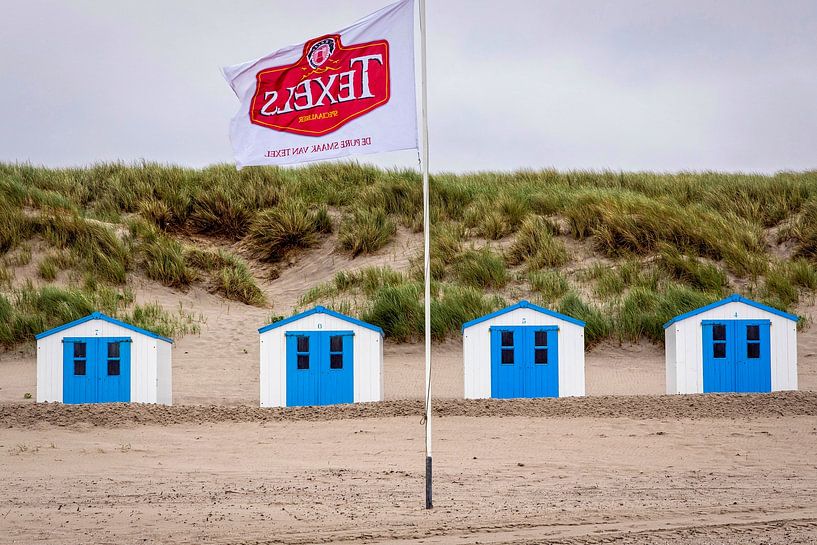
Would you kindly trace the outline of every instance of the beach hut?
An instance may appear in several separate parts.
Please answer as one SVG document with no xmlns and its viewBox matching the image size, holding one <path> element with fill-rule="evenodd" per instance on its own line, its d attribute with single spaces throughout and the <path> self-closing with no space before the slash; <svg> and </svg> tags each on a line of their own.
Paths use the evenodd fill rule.
<svg viewBox="0 0 817 545">
<path fill-rule="evenodd" d="M 748 392 L 765 392 L 797 389 L 797 317 L 737 295 L 732 296 L 676 317 L 664 324 L 667 393 Z"/>
<path fill-rule="evenodd" d="M 128 402 L 172 404 L 171 339 L 120 321 L 98 312 L 44 332 L 36 336 L 37 348 L 37 402 L 85 403 Z"/>
<path fill-rule="evenodd" d="M 345 403 L 379 401 L 383 399 L 383 331 L 378 327 L 320 306 L 260 328 L 260 403 L 263 407 L 323 405 Z"/>
<path fill-rule="evenodd" d="M 463 324 L 464 390 L 465 398 L 518 398 L 583 396 L 585 391 L 584 342 L 584 322 L 522 300 L 514 305 Z"/>
</svg>

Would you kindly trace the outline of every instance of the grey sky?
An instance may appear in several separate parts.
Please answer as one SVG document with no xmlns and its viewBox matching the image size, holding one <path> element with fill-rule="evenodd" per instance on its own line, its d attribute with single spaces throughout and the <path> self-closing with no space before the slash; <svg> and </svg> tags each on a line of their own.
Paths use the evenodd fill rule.
<svg viewBox="0 0 817 545">
<path fill-rule="evenodd" d="M 558 168 L 767 171 L 817 168 L 817 1 L 641 1 L 428 0 L 431 170 L 458 171 L 554 167 Z M 231 161 L 227 129 L 238 102 L 217 70 L 342 27 L 385 4 L 390 0 L 230 1 L 171 2 L 156 0 L 70 1 L 5 0 L 0 28 L 0 159 L 58 166 L 144 159 L 194 166 Z M 360 159 L 386 166 L 415 166 L 416 153 L 401 152 Z"/>
</svg>

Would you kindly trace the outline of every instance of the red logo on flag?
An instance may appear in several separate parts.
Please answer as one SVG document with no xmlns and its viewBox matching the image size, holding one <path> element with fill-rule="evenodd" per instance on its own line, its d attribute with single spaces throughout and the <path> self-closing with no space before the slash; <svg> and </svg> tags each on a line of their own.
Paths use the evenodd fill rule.
<svg viewBox="0 0 817 545">
<path fill-rule="evenodd" d="M 264 69 L 256 74 L 256 91 L 251 102 L 249 115 L 252 123 L 280 131 L 310 136 L 320 136 L 333 132 L 349 122 L 387 103 L 390 97 L 388 41 L 382 40 L 349 46 L 342 46 L 339 35 L 328 35 L 305 43 L 303 56 L 292 65 Z"/>
</svg>

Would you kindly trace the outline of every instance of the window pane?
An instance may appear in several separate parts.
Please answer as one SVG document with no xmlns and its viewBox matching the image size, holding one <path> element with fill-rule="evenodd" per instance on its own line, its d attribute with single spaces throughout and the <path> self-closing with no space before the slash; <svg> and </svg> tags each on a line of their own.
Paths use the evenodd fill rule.
<svg viewBox="0 0 817 545">
<path fill-rule="evenodd" d="M 723 324 L 715 324 L 713 327 L 713 340 L 726 340 L 726 326 Z"/>
<path fill-rule="evenodd" d="M 343 354 L 330 354 L 330 369 L 343 369 Z"/>
<path fill-rule="evenodd" d="M 112 342 L 107 345 L 108 358 L 120 358 L 120 342 Z"/>
<path fill-rule="evenodd" d="M 747 340 L 760 340 L 759 325 L 748 325 L 746 332 L 747 336 Z"/>
<path fill-rule="evenodd" d="M 726 358 L 726 343 L 713 343 L 713 358 Z"/>
<path fill-rule="evenodd" d="M 297 336 L 297 352 L 309 352 L 309 336 Z"/>
<path fill-rule="evenodd" d="M 548 364 L 548 350 L 545 348 L 542 349 L 538 348 L 535 351 L 535 364 Z"/>
<path fill-rule="evenodd" d="M 343 352 L 343 337 L 339 335 L 335 336 L 330 336 L 330 352 Z"/>
<path fill-rule="evenodd" d="M 86 358 L 86 343 L 82 342 L 77 342 L 73 344 L 73 354 L 74 358 Z"/>
<path fill-rule="evenodd" d="M 501 346 L 514 346 L 514 335 L 512 331 L 501 331 Z"/>
<path fill-rule="evenodd" d="M 86 360 L 74 360 L 74 376 L 82 376 L 86 375 Z"/>
<path fill-rule="evenodd" d="M 760 358 L 760 343 L 755 343 L 751 342 L 747 344 L 747 357 L 750 359 L 756 359 Z"/>
<path fill-rule="evenodd" d="M 297 357 L 297 369 L 302 370 L 309 369 L 309 355 L 303 354 L 299 354 Z"/>
<path fill-rule="evenodd" d="M 120 376 L 120 360 L 116 359 L 109 359 L 107 363 L 107 372 L 108 376 Z"/>
<path fill-rule="evenodd" d="M 547 331 L 535 331 L 535 346 L 547 346 Z"/>
<path fill-rule="evenodd" d="M 514 351 L 512 348 L 507 350 L 501 350 L 501 364 L 514 364 Z"/>
</svg>

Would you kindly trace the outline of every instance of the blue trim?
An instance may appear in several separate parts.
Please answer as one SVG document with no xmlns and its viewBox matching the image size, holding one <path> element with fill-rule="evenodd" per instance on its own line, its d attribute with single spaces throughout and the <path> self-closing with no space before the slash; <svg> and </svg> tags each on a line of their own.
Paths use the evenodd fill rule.
<svg viewBox="0 0 817 545">
<path fill-rule="evenodd" d="M 524 300 L 516 304 L 475 319 L 468 322 L 462 325 L 462 331 L 472 326 L 521 308 L 527 308 L 552 317 L 577 325 L 581 327 L 585 327 L 585 322 L 569 316 L 539 306 Z M 524 324 L 527 325 L 536 325 L 534 324 Z"/>
<path fill-rule="evenodd" d="M 383 337 L 384 331 L 379 327 L 357 319 L 331 310 L 321 306 L 317 306 L 312 309 L 295 315 L 285 319 L 272 323 L 258 329 L 258 333 L 263 333 L 283 326 L 314 314 L 319 313 L 325 314 L 377 332 Z"/>
<path fill-rule="evenodd" d="M 341 330 L 322 329 L 318 330 L 289 330 L 285 332 L 285 336 L 300 336 L 309 335 L 316 332 L 327 332 L 334 336 L 353 336 L 355 335 L 354 331 L 350 330 Z"/>
<path fill-rule="evenodd" d="M 89 339 L 98 338 L 103 338 L 110 342 L 127 342 L 132 343 L 132 337 L 64 337 L 62 340 L 63 343 L 80 342 L 85 342 Z"/>
<path fill-rule="evenodd" d="M 539 331 L 559 331 L 559 326 L 551 325 L 541 326 L 526 324 L 524 325 L 506 325 L 508 326 L 499 325 L 491 326 L 488 331 L 499 330 L 508 330 L 509 328 L 520 327 L 528 327 L 533 328 Z"/>
<path fill-rule="evenodd" d="M 767 319 L 746 319 L 740 318 L 736 319 L 732 318 L 728 318 L 726 319 L 720 319 L 702 320 L 700 325 L 709 325 L 722 324 L 726 322 L 730 322 L 739 321 L 751 325 L 770 325 L 771 321 Z"/>
<path fill-rule="evenodd" d="M 81 324 L 94 320 L 101 320 L 156 339 L 170 343 L 174 343 L 172 339 L 164 337 L 152 332 L 110 317 L 100 312 L 95 312 L 87 316 L 51 329 L 36 335 L 34 339 L 38 340 Z"/>
<path fill-rule="evenodd" d="M 790 314 L 774 308 L 743 297 L 738 294 L 734 294 L 721 300 L 675 317 L 663 325 L 664 330 L 675 323 L 707 311 L 724 305 L 733 302 L 739 302 L 784 318 L 796 322 L 800 319 L 796 315 Z"/>
</svg>

